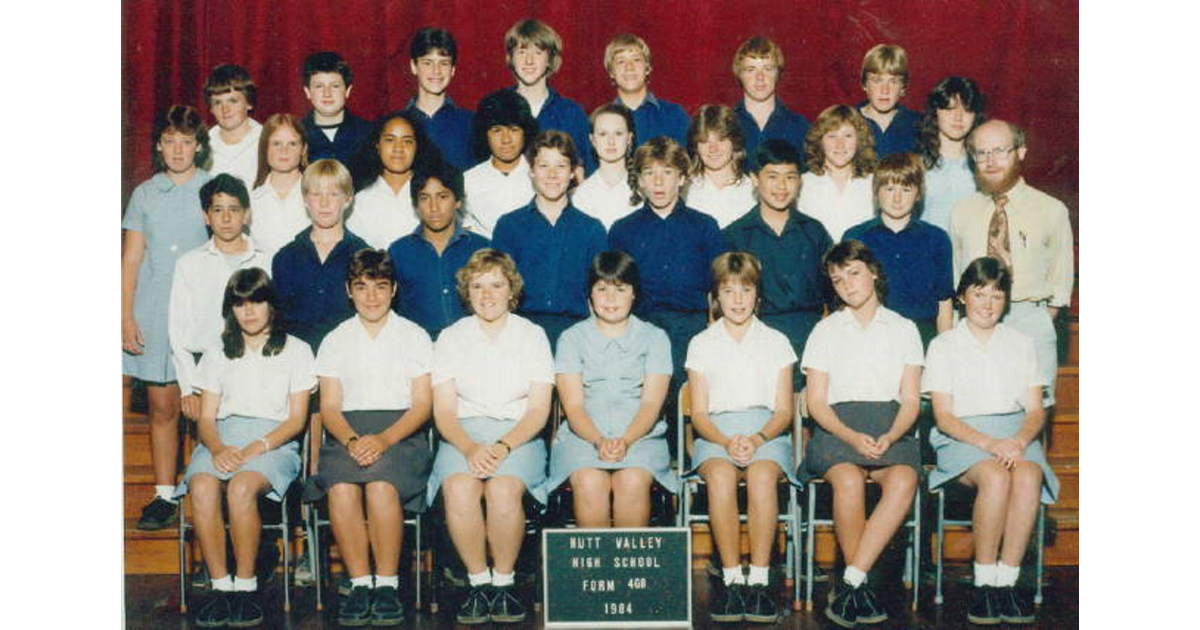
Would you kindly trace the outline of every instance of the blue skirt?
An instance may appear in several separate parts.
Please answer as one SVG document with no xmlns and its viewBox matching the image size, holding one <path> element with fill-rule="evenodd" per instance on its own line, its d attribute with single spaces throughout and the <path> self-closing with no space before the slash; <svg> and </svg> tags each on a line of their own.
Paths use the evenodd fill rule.
<svg viewBox="0 0 1200 630">
<path fill-rule="evenodd" d="M 196 474 L 209 474 L 223 481 L 227 481 L 240 472 L 252 471 L 261 473 L 269 482 L 271 490 L 266 497 L 279 503 L 292 482 L 299 476 L 301 464 L 298 444 L 294 439 L 249 461 L 236 471 L 229 473 L 218 471 L 214 465 L 211 452 L 202 444 L 198 444 L 193 452 L 182 483 L 176 489 L 175 497 L 186 495 L 188 481 Z M 235 415 L 217 421 L 218 432 L 223 443 L 238 448 L 242 448 L 264 436 L 281 424 L 272 420 Z"/>
<path fill-rule="evenodd" d="M 656 482 L 672 493 L 678 493 L 679 479 L 670 466 L 670 454 L 664 430 L 655 429 L 628 447 L 625 459 L 618 462 L 601 461 L 594 447 L 571 431 L 565 420 L 560 427 L 551 450 L 550 461 L 550 474 L 546 485 L 548 490 L 552 490 L 563 484 L 575 470 L 591 468 L 605 470 L 618 470 L 628 468 L 642 468 L 652 474 Z M 606 437 L 620 437 L 610 435 Z"/>
<path fill-rule="evenodd" d="M 738 434 L 752 436 L 763 428 L 769 422 L 772 412 L 768 409 L 759 407 L 746 410 L 721 412 L 711 415 L 712 422 L 726 435 Z M 750 463 L 763 460 L 769 460 L 777 463 L 790 483 L 799 486 L 800 482 L 795 475 L 795 465 L 791 432 L 786 432 L 761 445 L 756 451 Z M 726 449 L 715 443 L 696 437 L 694 443 L 692 460 L 694 465 L 685 477 L 696 475 L 698 467 L 709 459 L 718 458 L 733 462 Z"/>
<path fill-rule="evenodd" d="M 543 440 L 537 437 L 511 451 L 503 461 L 494 476 L 516 476 L 524 483 L 527 492 L 539 503 L 545 505 L 547 492 L 545 487 L 547 454 Z M 456 473 L 470 473 L 467 461 L 463 454 L 449 442 L 441 441 L 429 477 L 426 495 L 432 503 L 443 481 L 449 476 Z M 479 416 L 460 419 L 460 424 L 473 441 L 484 444 L 492 444 L 509 432 L 516 423 L 512 420 L 501 420 L 488 417 Z"/>
<path fill-rule="evenodd" d="M 935 489 L 962 475 L 978 462 L 993 459 L 991 454 L 972 445 L 953 439 L 934 428 L 931 433 L 930 441 L 937 454 L 937 469 L 929 475 L 929 488 Z M 1015 435 L 1022 425 L 1025 414 L 1020 411 L 1008 414 L 984 415 L 960 418 L 974 429 L 992 437 L 1005 438 Z M 1049 505 L 1056 501 L 1060 487 L 1060 483 L 1047 461 L 1040 440 L 1033 440 L 1025 447 L 1024 458 L 1039 465 L 1043 472 L 1042 503 Z"/>
</svg>

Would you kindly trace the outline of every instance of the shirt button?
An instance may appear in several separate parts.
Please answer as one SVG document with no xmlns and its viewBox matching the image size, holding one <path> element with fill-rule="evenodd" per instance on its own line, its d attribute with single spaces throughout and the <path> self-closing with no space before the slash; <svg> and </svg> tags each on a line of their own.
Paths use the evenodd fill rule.
<svg viewBox="0 0 1200 630">
<path fill-rule="evenodd" d="M 173 244 L 169 247 L 169 251 L 173 252 L 177 251 L 178 247 L 177 245 Z"/>
<path fill-rule="evenodd" d="M 447 288 L 443 288 L 442 292 L 443 294 L 447 294 L 449 293 L 449 289 Z"/>
</svg>

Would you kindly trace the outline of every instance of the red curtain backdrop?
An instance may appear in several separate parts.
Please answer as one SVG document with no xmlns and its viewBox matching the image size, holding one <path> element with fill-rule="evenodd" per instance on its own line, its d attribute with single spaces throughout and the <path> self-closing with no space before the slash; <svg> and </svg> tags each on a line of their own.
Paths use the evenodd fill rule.
<svg viewBox="0 0 1200 630">
<path fill-rule="evenodd" d="M 318 50 L 336 50 L 346 58 L 354 73 L 350 110 L 369 118 L 403 106 L 414 91 L 406 47 L 414 31 L 425 25 L 449 28 L 460 45 L 457 74 L 449 92 L 458 104 L 473 109 L 483 95 L 513 82 L 504 62 L 503 34 L 515 21 L 529 17 L 544 20 L 564 39 L 564 63 L 550 85 L 589 110 L 614 96 L 602 63 L 603 49 L 611 36 L 627 31 L 645 38 L 653 53 L 652 91 L 693 111 L 702 103 L 736 103 L 741 93 L 731 70 L 732 55 L 749 36 L 764 35 L 779 43 L 787 58 L 778 93 L 783 102 L 812 120 L 826 105 L 859 102 L 864 96 L 858 80 L 862 57 L 876 43 L 896 43 L 908 50 L 912 80 L 903 104 L 921 110 L 929 89 L 944 76 L 955 74 L 975 78 L 988 98 L 988 116 L 1009 119 L 1028 128 L 1028 177 L 1031 183 L 1064 200 L 1078 226 L 1078 4 L 1048 0 L 923 0 L 707 1 L 660 0 L 656 2 L 599 1 L 433 0 L 394 2 L 356 0 L 128 0 L 123 3 L 123 199 L 151 173 L 148 137 L 155 112 L 174 103 L 192 104 L 207 114 L 202 89 L 208 70 L 221 63 L 236 63 L 247 67 L 260 89 L 254 116 L 259 122 L 278 110 L 304 115 L 310 109 L 299 84 L 303 57 Z"/>
</svg>

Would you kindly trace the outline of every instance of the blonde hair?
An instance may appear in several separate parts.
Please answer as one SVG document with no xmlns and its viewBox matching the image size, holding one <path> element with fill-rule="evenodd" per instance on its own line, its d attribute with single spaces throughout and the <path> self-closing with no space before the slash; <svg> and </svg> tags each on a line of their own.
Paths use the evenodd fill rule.
<svg viewBox="0 0 1200 630">
<path fill-rule="evenodd" d="M 509 255 L 494 248 L 483 248 L 473 253 L 465 265 L 460 268 L 455 275 L 457 291 L 467 313 L 474 314 L 469 295 L 469 286 L 472 279 L 481 274 L 497 269 L 507 281 L 510 288 L 510 295 L 508 307 L 510 311 L 514 310 L 519 302 L 523 289 L 523 280 L 517 269 L 515 262 Z"/>
<path fill-rule="evenodd" d="M 733 73 L 737 78 L 740 74 L 742 62 L 749 58 L 765 58 L 773 61 L 779 72 L 783 72 L 785 59 L 781 48 L 772 40 L 766 37 L 756 36 L 747 40 L 739 47 L 735 53 L 732 65 Z"/>
<path fill-rule="evenodd" d="M 810 171 L 817 175 L 825 175 L 825 156 L 821 141 L 824 135 L 839 128 L 844 124 L 848 124 L 856 131 L 856 151 L 852 161 L 855 177 L 864 177 L 873 171 L 876 160 L 873 133 L 866 123 L 865 119 L 857 109 L 846 105 L 835 105 L 827 108 L 821 113 L 806 134 L 804 151 L 807 166 Z"/>
<path fill-rule="evenodd" d="M 547 77 L 556 73 L 561 66 L 562 62 L 563 41 L 556 31 L 545 23 L 535 19 L 527 19 L 515 23 L 505 34 L 506 63 L 511 71 L 515 72 L 513 61 L 513 53 L 520 45 L 533 45 L 547 52 L 549 64 Z"/>
<path fill-rule="evenodd" d="M 860 82 L 865 85 L 869 73 L 888 74 L 893 74 L 901 77 L 903 85 L 907 86 L 909 82 L 909 71 L 906 51 L 898 45 L 886 44 L 879 44 L 869 50 L 864 57 L 861 72 Z"/>
<path fill-rule="evenodd" d="M 330 158 L 315 161 L 305 169 L 301 181 L 301 189 L 303 194 L 307 194 L 315 188 L 332 180 L 338 189 L 349 198 L 353 197 L 353 184 L 351 175 L 347 168 L 338 160 Z"/>
<path fill-rule="evenodd" d="M 746 158 L 745 139 L 733 109 L 725 105 L 715 105 L 707 104 L 700 107 L 693 118 L 688 131 L 688 151 L 691 156 L 691 166 L 689 174 L 695 178 L 704 174 L 704 164 L 699 154 L 698 145 L 707 140 L 709 134 L 713 133 L 722 138 L 730 140 L 733 152 L 732 164 L 736 183 L 740 182 L 745 174 L 744 166 Z"/>
<path fill-rule="evenodd" d="M 636 35 L 627 33 L 622 33 L 614 37 L 607 45 L 604 52 L 603 62 L 606 72 L 612 73 L 613 69 L 612 64 L 616 55 L 622 52 L 631 51 L 639 52 L 645 60 L 647 69 L 652 68 L 651 54 L 648 46 L 643 39 Z"/>
</svg>

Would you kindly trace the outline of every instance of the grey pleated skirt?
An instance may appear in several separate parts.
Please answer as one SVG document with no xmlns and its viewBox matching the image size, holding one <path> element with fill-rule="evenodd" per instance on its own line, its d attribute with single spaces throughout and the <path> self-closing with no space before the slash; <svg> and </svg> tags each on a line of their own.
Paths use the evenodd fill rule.
<svg viewBox="0 0 1200 630">
<path fill-rule="evenodd" d="M 911 431 L 893 444 L 881 459 L 873 460 L 862 455 L 848 444 L 818 425 L 814 426 L 812 438 L 807 443 L 799 475 L 803 484 L 815 478 L 822 478 L 831 467 L 840 463 L 852 463 L 868 469 L 882 468 L 893 465 L 908 465 L 921 475 L 919 444 Z M 890 430 L 900 406 L 897 401 L 855 401 L 837 403 L 831 406 L 839 419 L 851 429 L 877 437 Z"/>
</svg>

